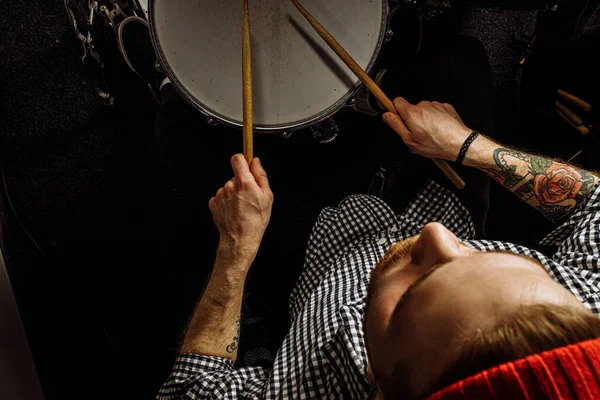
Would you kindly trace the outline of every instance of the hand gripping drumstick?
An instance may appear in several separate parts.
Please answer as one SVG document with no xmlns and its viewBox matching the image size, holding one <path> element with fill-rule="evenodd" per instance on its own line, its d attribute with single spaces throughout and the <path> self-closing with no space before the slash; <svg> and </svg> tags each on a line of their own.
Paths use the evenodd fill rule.
<svg viewBox="0 0 600 400">
<path fill-rule="evenodd" d="M 392 102 L 383 92 L 379 87 L 370 77 L 355 61 L 344 49 L 337 41 L 297 0 L 291 0 L 296 7 L 313 27 L 316 31 L 329 46 L 352 71 L 357 76 L 388 111 L 397 114 L 397 112 Z M 438 167 L 450 180 L 459 190 L 465 188 L 465 183 L 461 178 L 450 166 L 446 161 L 437 159 L 431 159 Z"/>
<path fill-rule="evenodd" d="M 252 80 L 251 51 L 250 32 L 249 13 L 248 0 L 243 0 L 243 44 L 242 48 L 243 74 L 243 152 L 248 164 L 253 160 L 253 133 Z"/>
</svg>

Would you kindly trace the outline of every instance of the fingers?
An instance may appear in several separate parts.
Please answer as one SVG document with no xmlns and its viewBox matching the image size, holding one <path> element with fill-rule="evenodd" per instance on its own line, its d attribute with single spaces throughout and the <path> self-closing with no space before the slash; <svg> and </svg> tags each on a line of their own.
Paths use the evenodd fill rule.
<svg viewBox="0 0 600 400">
<path fill-rule="evenodd" d="M 399 116 L 390 112 L 386 112 L 383 116 L 384 121 L 406 142 L 410 136 L 410 132 L 402 120 Z"/>
<path fill-rule="evenodd" d="M 233 178 L 227 182 L 223 188 L 226 194 L 231 194 L 235 191 L 236 187 L 236 178 Z"/>
<path fill-rule="evenodd" d="M 411 118 L 410 113 L 410 107 L 412 106 L 408 101 L 401 97 L 399 97 L 394 100 L 394 105 L 398 113 L 398 114 L 403 121 L 407 121 Z"/>
<path fill-rule="evenodd" d="M 235 154 L 231 159 L 231 163 L 235 177 L 236 177 L 238 182 L 243 185 L 254 181 L 254 177 L 250 171 L 249 166 L 243 154 Z"/>
<path fill-rule="evenodd" d="M 270 189 L 270 187 L 266 171 L 263 168 L 259 158 L 254 158 L 250 165 L 250 170 L 259 187 L 264 190 Z"/>
</svg>

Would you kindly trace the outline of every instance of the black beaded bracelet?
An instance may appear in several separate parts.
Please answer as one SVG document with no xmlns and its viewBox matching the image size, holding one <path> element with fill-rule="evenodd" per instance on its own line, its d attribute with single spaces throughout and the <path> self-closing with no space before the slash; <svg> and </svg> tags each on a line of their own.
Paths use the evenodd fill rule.
<svg viewBox="0 0 600 400">
<path fill-rule="evenodd" d="M 479 135 L 481 133 L 480 132 L 476 130 L 471 133 L 471 134 L 466 140 L 463 145 L 458 155 L 456 162 L 457 164 L 462 165 L 462 163 L 470 146 Z"/>
</svg>

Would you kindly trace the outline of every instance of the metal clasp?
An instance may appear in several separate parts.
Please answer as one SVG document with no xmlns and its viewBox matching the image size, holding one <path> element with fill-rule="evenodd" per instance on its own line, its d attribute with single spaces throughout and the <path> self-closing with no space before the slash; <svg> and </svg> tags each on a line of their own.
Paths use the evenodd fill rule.
<svg viewBox="0 0 600 400">
<path fill-rule="evenodd" d="M 339 129 L 333 118 L 330 118 L 309 128 L 314 138 L 321 144 L 326 144 L 331 142 L 335 140 L 339 135 Z"/>
</svg>

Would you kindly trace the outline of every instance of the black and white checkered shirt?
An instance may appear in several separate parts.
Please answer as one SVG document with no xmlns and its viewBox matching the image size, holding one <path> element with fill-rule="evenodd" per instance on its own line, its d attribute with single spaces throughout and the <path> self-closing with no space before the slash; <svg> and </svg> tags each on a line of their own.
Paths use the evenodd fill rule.
<svg viewBox="0 0 600 400">
<path fill-rule="evenodd" d="M 290 298 L 291 328 L 276 356 L 272 370 L 256 367 L 235 368 L 229 359 L 183 354 L 178 357 L 171 375 L 161 389 L 157 399 L 315 399 L 366 398 L 370 387 L 367 376 L 367 354 L 363 336 L 362 319 L 370 272 L 391 244 L 418 234 L 428 222 L 440 222 L 473 248 L 485 251 L 506 250 L 534 257 L 545 266 L 553 278 L 569 290 L 596 314 L 600 314 L 600 273 L 599 269 L 600 223 L 600 186 L 595 187 L 586 202 L 582 203 L 566 222 L 547 237 L 541 244 L 557 246 L 557 251 L 551 259 L 531 249 L 509 243 L 472 240 L 475 234 L 473 224 L 467 211 L 450 192 L 430 181 L 401 215 L 397 215 L 379 198 L 366 195 L 357 195 L 346 198 L 337 208 L 327 208 L 321 213 L 310 237 L 303 272 Z"/>
</svg>

